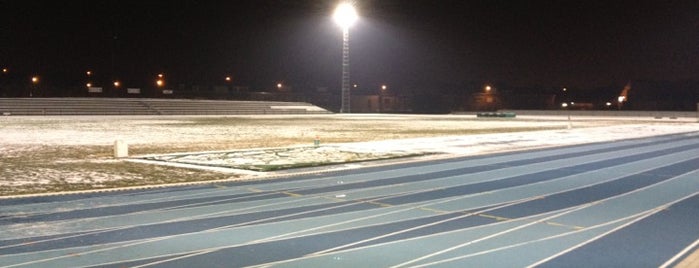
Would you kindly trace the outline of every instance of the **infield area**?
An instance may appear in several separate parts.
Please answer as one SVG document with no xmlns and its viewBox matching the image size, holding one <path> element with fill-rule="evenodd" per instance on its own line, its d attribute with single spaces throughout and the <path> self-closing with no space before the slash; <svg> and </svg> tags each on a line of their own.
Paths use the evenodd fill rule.
<svg viewBox="0 0 699 268">
<path fill-rule="evenodd" d="M 633 118 L 575 117 L 570 122 L 563 116 L 520 117 L 508 119 L 491 119 L 477 118 L 473 115 L 415 115 L 345 114 L 340 115 L 236 116 L 50 116 L 32 117 L 10 116 L 0 117 L 0 166 L 0 196 L 82 190 L 107 189 L 204 181 L 250 179 L 244 174 L 168 166 L 136 163 L 112 157 L 114 140 L 121 140 L 128 144 L 130 156 L 178 153 L 196 153 L 212 151 L 313 146 L 316 139 L 322 146 L 374 141 L 367 146 L 389 150 L 420 148 L 417 153 L 432 152 L 467 155 L 544 146 L 555 146 L 609 140 L 683 132 L 696 129 L 695 119 L 658 120 L 651 118 Z M 569 124 L 573 126 L 572 135 L 550 135 L 558 131 L 566 131 Z M 545 139 L 522 141 L 522 134 Z M 449 145 L 452 136 L 461 139 L 461 143 Z M 617 129 L 613 136 L 613 126 L 625 126 L 631 129 Z M 607 127 L 612 130 L 590 131 L 599 127 Z M 439 138 L 436 140 L 408 140 L 417 138 Z M 512 140 L 521 140 L 515 145 Z"/>
</svg>

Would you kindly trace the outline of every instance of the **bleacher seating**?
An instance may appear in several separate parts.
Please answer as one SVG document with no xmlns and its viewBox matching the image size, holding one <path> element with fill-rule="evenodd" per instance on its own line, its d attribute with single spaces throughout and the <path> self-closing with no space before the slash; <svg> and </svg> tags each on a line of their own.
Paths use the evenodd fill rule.
<svg viewBox="0 0 699 268">
<path fill-rule="evenodd" d="M 0 114 L 5 115 L 232 115 L 255 114 L 325 114 L 331 112 L 308 103 L 296 102 L 250 101 L 193 100 L 175 99 L 135 99 L 113 98 L 0 98 Z"/>
</svg>

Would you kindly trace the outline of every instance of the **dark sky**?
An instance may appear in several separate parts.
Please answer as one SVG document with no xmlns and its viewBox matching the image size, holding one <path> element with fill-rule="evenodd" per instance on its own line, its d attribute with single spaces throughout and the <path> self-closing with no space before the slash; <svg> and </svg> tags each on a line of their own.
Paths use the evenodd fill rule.
<svg viewBox="0 0 699 268">
<path fill-rule="evenodd" d="M 394 88 L 463 87 L 475 83 L 498 83 L 516 86 L 568 86 L 587 87 L 621 85 L 634 80 L 699 80 L 699 1 L 531 0 L 456 0 L 356 0 L 360 21 L 350 30 L 351 80 L 365 87 L 377 87 L 384 82 Z M 87 69 L 103 76 L 115 76 L 131 84 L 147 83 L 159 72 L 165 73 L 170 81 L 205 84 L 231 74 L 237 84 L 259 88 L 270 87 L 278 81 L 297 87 L 326 86 L 339 89 L 341 70 L 341 33 L 330 17 L 337 1 L 282 0 L 222 1 L 93 1 L 56 1 L 0 0 L 0 64 L 16 73 L 50 74 L 57 79 L 81 79 Z"/>
</svg>

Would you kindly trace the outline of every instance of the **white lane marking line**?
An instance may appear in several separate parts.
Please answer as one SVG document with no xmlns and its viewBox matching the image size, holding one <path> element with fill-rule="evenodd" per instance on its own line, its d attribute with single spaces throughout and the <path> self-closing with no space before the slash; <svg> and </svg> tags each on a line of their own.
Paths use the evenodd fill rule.
<svg viewBox="0 0 699 268">
<path fill-rule="evenodd" d="M 272 206 L 277 206 L 281 204 L 288 204 L 303 200 L 309 200 L 323 195 L 326 193 L 320 193 L 315 195 L 309 195 L 307 199 L 301 199 L 297 200 L 285 201 L 250 207 L 241 208 L 232 210 L 227 210 L 203 214 L 184 217 L 175 218 L 168 220 L 132 225 L 127 225 L 119 227 L 113 227 L 105 229 L 98 229 L 94 230 L 97 234 L 101 230 L 111 231 L 141 226 L 164 223 L 188 220 L 201 219 L 217 215 L 223 215 L 234 212 L 242 212 L 263 207 Z M 152 210 L 140 211 L 136 213 L 132 213 L 121 215 L 114 215 L 84 219 L 58 221 L 53 223 L 68 224 L 73 224 L 83 222 L 87 222 L 112 218 L 116 218 L 126 216 L 131 216 L 141 214 L 153 213 L 154 212 L 162 211 L 165 209 L 160 208 Z M 380 196 L 378 199 L 390 197 L 396 197 L 404 195 L 433 191 L 441 188 L 437 187 L 438 188 L 432 188 L 410 191 L 400 194 L 385 196 Z M 362 188 L 346 192 L 349 193 L 353 193 L 394 187 L 391 185 L 386 185 L 382 186 L 369 188 Z M 62 239 L 60 238 L 37 241 L 35 243 Z M 34 228 L 31 226 L 27 226 L 27 227 L 14 229 L 16 230 L 29 229 Z M 277 191 L 272 191 L 268 193 L 270 195 L 280 193 Z M 443 202 L 436 202 L 433 204 L 438 204 Z M 448 200 L 442 201 L 447 203 Z"/>
<path fill-rule="evenodd" d="M 506 207 L 514 205 L 519 204 L 533 200 L 538 199 L 537 196 L 532 198 L 525 199 L 495 207 L 490 208 L 479 211 L 469 213 L 431 223 L 425 224 L 402 230 L 370 238 L 347 244 L 333 248 L 328 249 L 308 254 L 310 256 L 327 254 L 329 252 L 340 250 L 345 248 L 364 243 L 391 236 L 423 228 L 428 227 L 447 222 L 477 215 L 485 212 Z"/>
<path fill-rule="evenodd" d="M 421 210 L 426 206 L 428 206 L 441 203 L 455 201 L 464 197 L 455 197 L 449 199 L 425 203 L 421 205 L 418 203 L 412 203 L 394 206 L 396 208 L 405 207 L 405 208 L 380 214 L 373 215 L 355 219 L 317 227 L 271 237 L 254 241 L 252 242 L 264 242 L 276 240 L 293 238 L 307 236 L 321 233 L 311 233 L 304 235 L 296 235 L 300 233 L 307 233 L 310 231 L 321 230 L 336 226 L 372 218 L 379 217 L 415 209 Z M 501 205 L 502 204 L 508 204 L 531 198 L 524 198 L 522 199 L 514 200 L 480 206 L 471 209 L 476 209 L 484 207 Z M 332 232 L 344 231 L 357 228 L 356 225 L 348 228 L 334 229 L 329 231 Z M 372 224 L 360 226 L 365 227 L 375 226 L 387 223 L 393 223 L 391 222 L 381 222 Z M 455 213 L 459 211 L 447 211 L 444 213 Z"/>
<path fill-rule="evenodd" d="M 269 206 L 277 206 L 281 204 L 288 204 L 297 202 L 301 202 L 314 199 L 319 199 L 319 197 L 311 197 L 304 199 L 295 199 L 290 201 L 273 203 L 230 210 L 213 212 L 211 213 L 175 218 L 167 220 L 149 223 L 138 224 L 121 226 L 122 227 L 113 227 L 101 229 L 96 229 L 89 232 L 90 233 L 72 235 L 67 237 L 59 237 L 47 239 L 32 241 L 32 244 L 34 244 L 59 240 L 66 238 L 78 237 L 86 235 L 92 235 L 106 232 L 122 230 L 142 226 L 146 226 L 160 224 L 165 223 L 169 223 L 192 220 L 208 218 L 208 217 L 227 213 L 236 212 L 241 212 Z M 20 244 L 9 245 L 0 247 L 0 249 L 3 248 L 18 246 Z M 68 223 L 67 221 L 62 223 Z"/>
<path fill-rule="evenodd" d="M 202 219 L 217 215 L 225 214 L 233 212 L 238 212 L 238 213 L 259 208 L 271 206 L 277 206 L 281 204 L 290 204 L 292 203 L 315 199 L 322 197 L 324 193 L 319 194 L 305 198 L 293 200 L 260 205 L 256 206 L 221 211 L 198 215 L 175 218 L 168 220 L 142 224 L 130 225 L 94 230 L 89 234 L 96 234 L 100 233 L 131 228 L 141 226 L 189 220 Z M 426 189 L 428 190 L 416 191 L 411 191 L 395 195 L 383 196 L 377 199 L 389 197 L 394 197 L 422 192 L 423 191 L 429 191 L 433 189 Z M 63 238 L 45 239 L 46 240 L 33 241 L 33 243 L 49 242 L 50 241 L 64 239 Z M 75 221 L 75 219 L 61 223 L 71 223 L 81 222 L 82 220 Z M 374 189 L 379 188 L 387 188 L 391 186 L 383 186 L 379 187 L 375 187 Z M 108 216 L 106 217 L 98 217 L 101 218 L 118 217 L 120 216 Z M 215 229 L 208 229 L 208 231 L 220 229 L 219 227 Z M 271 192 L 268 194 L 275 194 L 279 192 Z M 230 228 L 236 226 L 228 226 L 224 228 Z M 72 237 L 78 237 L 82 235 L 69 236 Z M 9 245 L 5 247 L 11 247 L 17 245 Z M 359 188 L 356 192 L 364 190 Z M 95 220 L 93 218 L 85 220 Z M 333 206 L 329 209 L 335 208 Z M 158 211 L 159 209 L 152 211 Z M 141 213 L 146 213 L 145 211 Z"/>
<path fill-rule="evenodd" d="M 539 220 L 532 223 L 545 222 L 558 217 L 569 213 L 575 211 L 590 207 L 594 205 L 603 203 L 608 200 L 615 199 L 651 188 L 658 185 L 663 184 L 676 179 L 684 177 L 689 174 L 695 173 L 697 171 L 690 171 L 659 182 L 627 192 L 617 195 L 587 203 L 571 208 L 573 210 L 564 212 L 559 215 L 554 215 L 550 217 Z M 445 252 L 450 251 L 458 247 L 452 247 L 454 248 L 447 249 L 423 256 L 423 257 L 397 265 L 391 267 L 400 267 L 423 259 L 441 254 Z M 464 244 L 464 246 L 478 242 L 482 240 L 488 239 L 490 237 L 487 237 L 472 241 Z M 528 225 L 525 225 L 515 228 L 502 232 L 505 233 L 526 227 Z M 660 209 L 669 205 L 664 205 L 657 208 Z M 669 204 L 673 204 L 680 201 L 677 200 Z M 683 200 L 689 197 L 685 197 L 679 200 Z M 685 160 L 680 162 L 687 161 Z M 583 230 L 588 228 L 584 228 Z"/>
<path fill-rule="evenodd" d="M 627 223 L 613 229 L 609 231 L 592 238 L 567 249 L 539 261 L 527 267 L 529 268 L 534 267 L 556 258 L 583 246 L 593 242 L 605 236 L 622 229 L 635 223 L 641 220 L 651 216 L 675 204 L 699 194 L 699 193 L 694 193 L 696 194 L 689 195 L 675 201 L 664 204 L 653 209 L 647 214 Z"/>
<path fill-rule="evenodd" d="M 432 265 L 440 264 L 472 257 L 486 254 L 504 250 L 536 243 L 571 235 L 592 230 L 625 221 L 642 216 L 648 213 L 655 211 L 655 207 L 654 209 L 648 210 L 635 214 L 622 218 L 611 221 L 606 222 L 593 226 L 589 227 L 585 229 L 570 231 L 550 236 L 540 238 L 535 240 L 523 242 L 511 245 L 485 250 L 464 255 L 450 258 L 422 264 L 415 266 L 410 267 L 428 267 Z"/>
<path fill-rule="evenodd" d="M 698 246 L 699 246 L 699 239 L 694 242 L 681 251 L 670 259 L 661 265 L 659 268 L 665 268 L 669 266 L 680 258 L 684 256 L 686 254 L 691 250 Z"/>
<path fill-rule="evenodd" d="M 148 214 L 158 212 L 167 212 L 182 208 L 186 209 L 194 205 L 205 205 L 205 204 L 223 201 L 228 201 L 247 197 L 231 197 L 233 198 L 224 199 L 213 201 L 190 203 L 189 204 L 171 207 L 142 210 L 134 212 L 122 214 L 97 217 L 72 219 L 55 221 L 51 221 L 51 223 L 56 224 L 69 224 L 73 225 L 77 223 L 88 223 L 93 221 L 109 219 L 110 218 L 117 218 L 127 216 L 135 216 L 143 214 Z M 26 224 L 26 227 L 16 227 L 12 229 L 16 231 L 18 230 L 31 229 L 36 228 L 30 223 L 17 223 L 20 224 Z M 268 193 L 262 194 L 258 196 L 263 196 L 277 194 L 276 192 L 272 192 Z M 33 216 L 50 214 L 52 213 L 47 213 L 41 214 L 31 215 Z M 152 224 L 156 224 L 160 222 L 155 222 Z M 185 201 L 183 200 L 176 200 L 179 201 Z M 105 206 L 100 208 L 106 208 Z"/>
<path fill-rule="evenodd" d="M 135 267 L 144 267 L 152 265 L 164 263 L 176 260 L 195 256 L 209 253 L 217 251 L 223 249 L 242 246 L 254 244 L 269 241 L 275 241 L 269 238 L 265 238 L 238 244 L 215 247 L 202 249 L 191 251 L 191 253 L 183 256 L 179 256 L 174 258 L 160 260 L 156 262 L 143 264 L 140 266 Z M 216 228 L 206 230 L 206 231 L 197 232 L 195 233 L 213 232 L 224 227 L 220 227 Z M 352 205 L 364 202 L 349 203 L 348 205 Z M 157 258 L 161 256 L 152 256 L 149 258 Z M 341 207 L 346 205 L 331 207 L 334 208 Z M 164 256 L 170 256 L 174 254 L 169 254 Z M 289 234 L 280 235 L 280 236 L 285 236 Z M 171 237 L 180 236 L 178 235 L 174 235 Z M 285 215 L 281 217 L 289 216 L 290 215 Z M 231 226 L 227 228 L 234 227 L 235 226 Z M 187 254 L 186 253 L 179 253 L 181 254 Z M 412 209 L 411 207 L 407 209 Z M 186 233 L 182 235 L 187 235 Z"/>
<path fill-rule="evenodd" d="M 268 218 L 231 225 L 208 229 L 196 232 L 158 237 L 142 240 L 134 240 L 134 243 L 121 245 L 113 247 L 87 251 L 78 253 L 82 256 L 93 253 L 101 252 L 118 248 L 124 248 L 130 246 L 159 241 L 175 237 L 211 232 L 238 226 L 246 225 L 251 223 L 275 219 L 281 217 L 286 217 L 304 213 L 310 213 L 353 205 L 362 202 L 351 202 L 344 205 L 334 206 L 327 208 L 319 209 L 311 211 L 306 211 L 298 213 L 278 216 L 272 218 Z M 60 256 L 43 259 L 39 259 L 32 261 L 23 263 L 15 264 L 12 266 L 31 264 L 44 262 L 59 259 L 73 257 L 69 255 L 64 256 Z M 293 202 L 303 201 L 301 199 L 317 199 L 323 196 L 315 196 L 315 197 L 295 199 Z M 216 247 L 214 251 L 220 249 L 237 246 L 239 245 L 229 246 L 231 245 L 223 247 Z M 125 229 L 127 228 L 117 228 L 109 231 Z M 410 192 L 403 194 L 412 194 Z M 244 245 L 248 243 L 244 243 L 240 245 Z M 31 252 L 35 254 L 39 252 Z M 200 249 L 195 252 L 201 251 Z M 266 206 L 271 204 L 267 204 Z"/>
<path fill-rule="evenodd" d="M 224 249 L 254 244 L 279 240 L 277 237 L 282 237 L 290 235 L 288 234 L 284 234 L 276 237 L 273 237 L 251 241 L 234 245 L 230 245 L 218 247 L 202 249 L 194 251 L 190 251 L 193 253 L 183 257 L 190 257 L 213 252 Z M 258 264 L 260 265 L 248 266 L 251 267 L 268 267 L 272 265 L 291 261 L 296 259 L 292 259 L 290 260 L 286 260 L 268 263 Z M 303 235 L 299 236 L 295 236 L 284 238 L 286 239 L 290 239 L 299 237 L 303 237 Z M 308 255 L 297 259 L 304 259 L 313 257 Z M 401 211 L 409 210 L 415 207 L 409 207 L 405 209 L 401 209 Z M 391 214 L 396 213 L 399 211 L 393 211 L 384 214 Z M 169 260 L 162 260 L 157 263 L 167 262 Z M 180 259 L 180 258 L 169 259 L 171 260 Z M 366 218 L 371 218 L 376 216 L 371 216 Z M 144 266 L 151 265 L 149 264 L 144 264 Z M 374 224 L 379 225 L 380 223 Z M 349 222 L 354 220 L 350 220 Z M 302 231 L 305 232 L 306 230 Z"/>
<path fill-rule="evenodd" d="M 429 254 L 395 265 L 390 267 L 403 267 L 416 262 L 436 256 L 448 252 L 473 244 L 490 239 L 496 237 L 528 227 L 532 225 L 539 224 L 552 219 L 592 206 L 592 204 L 588 203 L 584 204 L 570 208 L 562 212 L 519 226 L 493 234 L 448 248 Z"/>
<path fill-rule="evenodd" d="M 234 245 L 230 245 L 210 248 L 201 249 L 193 251 L 185 257 L 189 256 L 189 257 L 212 252 L 223 249 L 254 244 L 265 242 L 274 241 L 294 233 L 301 232 L 306 232 L 309 230 L 302 230 L 304 231 L 299 231 L 280 235 L 256 240 L 238 244 Z M 384 213 L 385 215 L 406 211 L 411 209 L 415 209 L 414 204 L 406 204 L 407 208 L 396 211 L 391 211 Z M 182 254 L 186 254 L 186 252 L 182 253 L 174 254 L 169 254 L 157 256 L 151 256 L 148 258 L 156 258 L 165 256 L 169 256 Z M 345 224 L 356 220 L 351 220 L 343 222 L 336 224 Z M 171 259 L 158 261 L 157 263 L 163 263 L 173 259 Z M 364 218 L 371 218 L 381 216 L 379 215 L 373 215 Z M 294 236 L 290 237 L 287 237 L 287 239 L 291 238 L 302 237 L 303 236 Z M 205 231 L 199 232 L 196 233 L 201 233 L 211 231 L 209 230 Z M 328 227 L 326 226 L 321 226 L 320 229 Z M 171 237 L 181 236 L 183 235 L 174 235 Z M 152 242 L 158 241 L 163 239 L 158 239 Z M 181 259 L 179 256 L 174 259 Z M 263 264 L 262 263 L 263 267 L 269 264 Z M 373 225 L 378 225 L 382 223 L 378 223 Z M 150 264 L 144 264 L 145 267 Z M 123 247 L 130 246 L 128 245 L 124 245 Z M 338 231 L 337 229 L 332 231 Z"/>
<path fill-rule="evenodd" d="M 250 267 L 264 267 L 276 264 L 286 263 L 295 261 L 300 260 L 309 259 L 319 257 L 326 256 L 338 253 L 350 252 L 360 250 L 381 246 L 399 243 L 407 241 L 416 240 L 424 238 L 428 238 L 460 232 L 466 230 L 470 230 L 500 225 L 506 222 L 499 221 L 488 224 L 475 226 L 463 229 L 454 230 L 442 233 L 431 234 L 419 237 L 407 238 L 380 244 L 377 244 L 354 248 L 332 252 L 327 254 L 311 256 L 307 255 L 297 258 L 262 264 Z M 542 215 L 553 214 L 550 212 L 546 212 L 548 213 L 533 215 L 529 216 L 512 220 L 507 222 L 524 222 L 541 216 Z"/>
</svg>

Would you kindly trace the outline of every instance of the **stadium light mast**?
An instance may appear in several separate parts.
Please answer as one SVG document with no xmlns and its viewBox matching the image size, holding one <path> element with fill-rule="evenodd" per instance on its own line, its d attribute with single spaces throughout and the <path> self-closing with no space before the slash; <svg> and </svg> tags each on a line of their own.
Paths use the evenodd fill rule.
<svg viewBox="0 0 699 268">
<path fill-rule="evenodd" d="M 342 77 L 341 100 L 341 106 L 340 113 L 350 113 L 350 88 L 349 65 L 349 29 L 358 18 L 356 11 L 352 4 L 348 3 L 341 3 L 335 10 L 333 17 L 334 21 L 340 26 L 343 32 L 342 66 Z"/>
</svg>

